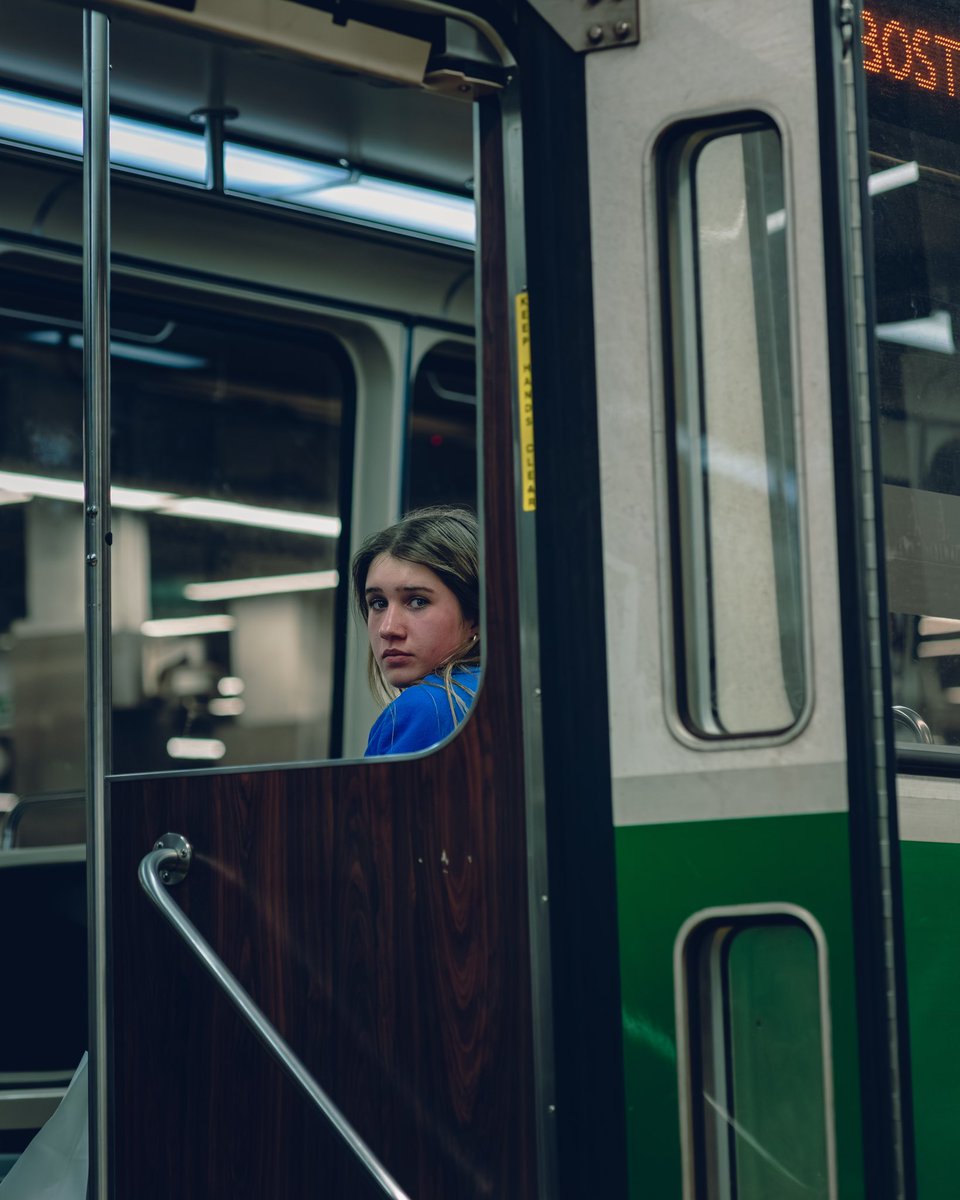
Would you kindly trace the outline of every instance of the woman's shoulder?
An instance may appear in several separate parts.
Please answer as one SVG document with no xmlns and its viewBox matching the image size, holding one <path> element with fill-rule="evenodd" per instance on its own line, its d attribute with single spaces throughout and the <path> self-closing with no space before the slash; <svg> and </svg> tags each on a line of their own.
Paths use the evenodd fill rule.
<svg viewBox="0 0 960 1200">
<path fill-rule="evenodd" d="M 371 730 L 365 756 L 413 752 L 435 745 L 449 735 L 459 722 L 461 705 L 457 704 L 457 717 L 453 712 L 445 683 L 441 676 L 433 674 L 406 688 L 383 710 Z M 472 668 L 458 668 L 453 672 L 452 683 L 455 695 L 461 697 L 467 708 L 473 701 L 480 670 Z"/>
</svg>

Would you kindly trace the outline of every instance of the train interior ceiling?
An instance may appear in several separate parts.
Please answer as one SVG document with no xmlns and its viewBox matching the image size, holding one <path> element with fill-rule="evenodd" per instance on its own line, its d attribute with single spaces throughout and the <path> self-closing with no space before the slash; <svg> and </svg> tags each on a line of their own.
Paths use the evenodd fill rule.
<svg viewBox="0 0 960 1200">
<path fill-rule="evenodd" d="M 503 80 L 499 58 L 477 33 L 433 22 L 425 86 L 246 45 L 217 41 L 119 16 L 111 17 L 111 465 L 113 485 L 113 770 L 116 774 L 360 756 L 371 715 L 360 638 L 346 588 L 351 547 L 406 508 L 437 502 L 476 504 L 475 242 L 473 97 Z M 0 545 L 6 566 L 0 581 L 0 805 L 4 847 L 82 842 L 85 726 L 82 477 L 82 12 L 78 7 L 37 0 L 0 9 Z"/>
</svg>

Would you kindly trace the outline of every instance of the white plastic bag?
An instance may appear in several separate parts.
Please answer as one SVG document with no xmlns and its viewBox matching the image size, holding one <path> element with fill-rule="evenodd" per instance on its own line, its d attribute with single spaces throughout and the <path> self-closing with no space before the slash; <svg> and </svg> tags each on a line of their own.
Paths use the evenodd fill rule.
<svg viewBox="0 0 960 1200">
<path fill-rule="evenodd" d="M 88 1121 L 87 1056 L 85 1052 L 65 1094 L 56 1110 L 35 1136 L 0 1185 L 0 1200 L 86 1200 L 88 1172 Z"/>
</svg>

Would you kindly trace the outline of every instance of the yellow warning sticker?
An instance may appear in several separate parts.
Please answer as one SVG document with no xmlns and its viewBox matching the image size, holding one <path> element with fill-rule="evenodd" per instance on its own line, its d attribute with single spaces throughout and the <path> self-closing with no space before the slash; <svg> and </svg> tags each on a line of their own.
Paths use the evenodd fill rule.
<svg viewBox="0 0 960 1200">
<path fill-rule="evenodd" d="M 531 356 L 528 292 L 517 293 L 515 306 L 517 349 L 518 389 L 520 412 L 519 430 L 520 440 L 522 495 L 522 507 L 525 512 L 536 511 L 536 487 L 533 418 L 533 386 Z"/>
</svg>

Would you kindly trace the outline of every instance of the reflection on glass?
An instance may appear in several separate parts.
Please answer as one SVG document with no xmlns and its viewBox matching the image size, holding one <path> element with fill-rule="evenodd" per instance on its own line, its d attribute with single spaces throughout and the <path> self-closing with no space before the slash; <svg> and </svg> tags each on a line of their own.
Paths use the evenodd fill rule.
<svg viewBox="0 0 960 1200">
<path fill-rule="evenodd" d="M 678 701 L 683 722 L 699 737 L 721 737 L 784 732 L 797 722 L 807 701 L 786 240 L 788 227 L 779 136 L 770 123 L 760 117 L 751 123 L 711 129 L 682 127 L 667 138 L 663 155 L 662 213 L 669 243 L 669 388 L 675 583 L 679 590 L 676 634 Z"/>
<path fill-rule="evenodd" d="M 863 16 L 863 40 L 869 114 L 870 184 L 874 236 L 877 325 L 876 331 L 889 617 L 888 631 L 894 704 L 912 713 L 927 726 L 935 744 L 960 746 L 960 421 L 956 401 L 960 380 L 957 352 L 957 320 L 960 309 L 960 250 L 956 236 L 956 216 L 960 199 L 960 124 L 952 83 L 952 49 L 960 30 L 955 2 L 901 3 L 895 15 L 869 5 Z M 893 725 L 898 742 L 918 744 L 916 722 L 897 720 Z M 923 55 L 914 54 L 914 43 L 922 36 Z"/>
<path fill-rule="evenodd" d="M 336 344 L 318 332 L 271 323 L 268 311 L 250 316 L 200 308 L 186 294 L 155 299 L 128 296 L 114 288 L 112 366 L 114 771 L 128 772 L 323 758 L 332 753 L 331 718 L 338 681 L 337 637 L 343 492 L 350 479 L 342 464 L 351 414 L 349 373 Z M 0 537 L 7 569 L 0 580 L 0 805 L 11 807 L 18 797 L 78 794 L 84 786 L 83 552 L 80 295 L 77 278 L 39 279 L 11 264 L 0 276 Z"/>
<path fill-rule="evenodd" d="M 696 1179 L 695 1195 L 703 1200 L 826 1200 L 833 1195 L 827 1094 L 825 1037 L 818 947 L 806 925 L 787 917 L 716 920 L 694 930 L 685 948 L 686 996 L 689 1009 L 689 1077 L 681 1086 L 689 1088 L 692 1162 L 687 1165 Z"/>
</svg>

